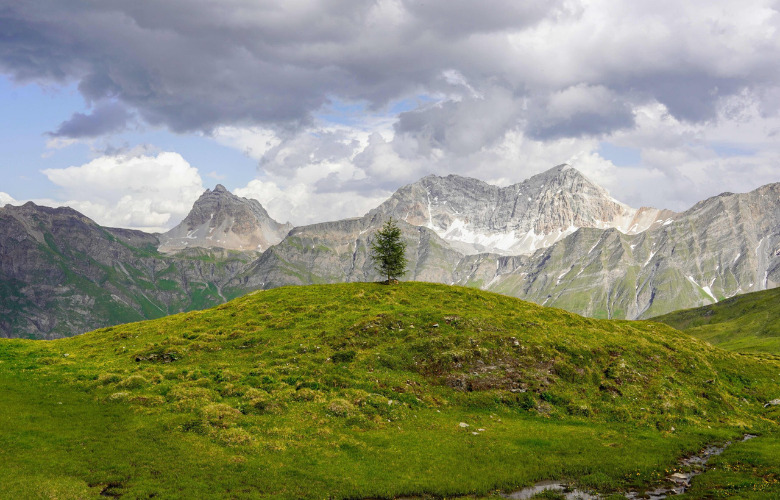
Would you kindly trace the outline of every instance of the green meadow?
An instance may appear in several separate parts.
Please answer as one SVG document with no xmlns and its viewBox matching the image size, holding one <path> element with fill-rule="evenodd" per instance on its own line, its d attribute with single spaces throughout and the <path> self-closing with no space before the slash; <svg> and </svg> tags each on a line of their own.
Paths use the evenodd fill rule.
<svg viewBox="0 0 780 500">
<path fill-rule="evenodd" d="M 708 306 L 678 311 L 654 318 L 653 320 L 662 322 L 727 350 L 746 352 L 765 353 L 780 355 L 780 288 L 739 295 Z"/>
<path fill-rule="evenodd" d="M 491 497 L 545 480 L 562 480 L 613 498 L 661 485 L 683 456 L 694 454 L 708 444 L 738 439 L 747 431 L 760 437 L 731 445 L 695 483 L 685 498 L 779 498 L 780 406 L 764 406 L 780 395 L 780 361 L 772 357 L 723 350 L 661 323 L 596 320 L 479 290 L 407 281 L 394 286 L 366 283 L 281 288 L 252 294 L 211 309 L 107 328 L 57 341 L 0 340 L 0 494 L 4 498 L 298 498 Z"/>
</svg>

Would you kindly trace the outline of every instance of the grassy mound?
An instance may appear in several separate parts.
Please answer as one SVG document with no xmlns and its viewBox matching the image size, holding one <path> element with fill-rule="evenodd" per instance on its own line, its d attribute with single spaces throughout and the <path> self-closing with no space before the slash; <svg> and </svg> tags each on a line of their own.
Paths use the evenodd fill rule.
<svg viewBox="0 0 780 500">
<path fill-rule="evenodd" d="M 477 290 L 420 283 L 352 284 L 281 288 L 249 295 L 212 309 L 104 329 L 72 338 L 48 342 L 0 341 L 0 424 L 11 431 L 0 435 L 1 481 L 11 496 L 73 498 L 105 495 L 256 498 L 387 497 L 422 494 L 486 494 L 549 479 L 566 479 L 604 492 L 645 485 L 664 476 L 680 455 L 696 451 L 704 442 L 732 437 L 746 430 L 771 434 L 780 411 L 763 405 L 775 396 L 780 363 L 723 351 L 659 323 L 596 320 Z"/>
<path fill-rule="evenodd" d="M 696 337 L 707 341 L 724 349 L 745 352 L 761 352 L 780 355 L 780 288 L 767 290 L 736 296 L 714 304 L 697 308 L 678 311 L 654 318 L 653 321 L 659 321 Z"/>
</svg>

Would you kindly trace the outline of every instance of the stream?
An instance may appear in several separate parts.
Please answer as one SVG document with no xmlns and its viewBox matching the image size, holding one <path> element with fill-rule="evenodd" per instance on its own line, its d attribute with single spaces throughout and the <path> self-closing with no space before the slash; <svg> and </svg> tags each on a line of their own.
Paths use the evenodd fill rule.
<svg viewBox="0 0 780 500">
<path fill-rule="evenodd" d="M 698 454 L 682 459 L 677 463 L 685 472 L 676 472 L 667 477 L 667 482 L 658 485 L 653 489 L 641 492 L 633 491 L 623 492 L 626 498 L 632 500 L 659 500 L 682 494 L 690 487 L 692 478 L 706 471 L 706 466 L 709 459 L 714 456 L 720 455 L 732 442 L 728 441 L 720 446 L 711 445 L 706 447 Z M 597 500 L 603 497 L 597 494 L 572 488 L 566 483 L 562 481 L 545 481 L 501 496 L 505 498 L 516 500 L 530 499 L 535 495 L 545 491 L 552 491 L 562 494 L 568 500 Z M 757 436 L 750 434 L 745 434 L 740 441 L 746 441 Z"/>
</svg>

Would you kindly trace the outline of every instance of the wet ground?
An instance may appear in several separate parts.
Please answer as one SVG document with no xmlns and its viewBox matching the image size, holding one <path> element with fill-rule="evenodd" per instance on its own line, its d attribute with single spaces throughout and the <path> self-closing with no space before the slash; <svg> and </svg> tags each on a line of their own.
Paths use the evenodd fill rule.
<svg viewBox="0 0 780 500">
<path fill-rule="evenodd" d="M 659 500 L 664 499 L 682 494 L 690 487 L 692 479 L 706 471 L 709 459 L 722 453 L 733 442 L 729 441 L 719 446 L 712 445 L 703 449 L 700 453 L 680 460 L 679 465 L 680 472 L 676 472 L 667 477 L 667 481 L 650 490 L 642 491 L 632 491 L 624 492 L 625 497 L 631 500 Z M 529 499 L 538 494 L 545 491 L 553 491 L 564 495 L 567 500 L 597 500 L 603 497 L 597 494 L 571 488 L 563 481 L 544 481 L 528 487 L 503 495 L 506 499 L 521 500 Z M 740 441 L 746 441 L 755 437 L 755 435 L 747 434 Z"/>
<path fill-rule="evenodd" d="M 547 491 L 552 491 L 563 494 L 567 500 L 594 500 L 602 498 L 598 495 L 575 489 L 571 489 L 564 482 L 550 481 L 545 481 L 502 496 L 515 500 L 520 500 L 531 499 L 535 495 Z"/>
</svg>

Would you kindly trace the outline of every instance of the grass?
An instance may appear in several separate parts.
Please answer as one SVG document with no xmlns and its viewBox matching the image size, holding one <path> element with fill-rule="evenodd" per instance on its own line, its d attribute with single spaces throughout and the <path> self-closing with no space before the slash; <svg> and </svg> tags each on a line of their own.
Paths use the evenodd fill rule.
<svg viewBox="0 0 780 500">
<path fill-rule="evenodd" d="M 735 445 L 726 449 L 722 455 L 713 458 L 710 462 L 711 468 L 694 482 L 690 491 L 681 498 L 736 498 L 761 500 L 771 498 L 780 498 L 780 436 L 775 434 Z"/>
<path fill-rule="evenodd" d="M 736 296 L 712 305 L 679 311 L 653 318 L 654 321 L 662 322 L 727 350 L 744 352 L 767 353 L 780 356 L 780 288 L 773 289 Z"/>
<path fill-rule="evenodd" d="M 779 411 L 762 403 L 774 397 L 780 370 L 778 361 L 723 351 L 656 322 L 599 321 L 478 290 L 419 283 L 387 286 L 366 283 L 282 288 L 251 294 L 215 308 L 104 329 L 71 338 L 45 342 L 0 340 L 0 481 L 3 498 L 99 498 L 105 496 L 180 498 L 389 498 L 404 495 L 491 495 L 546 479 L 567 480 L 605 493 L 649 486 L 664 477 L 680 456 L 698 451 L 705 443 L 735 438 L 748 430 L 763 435 L 755 443 L 773 443 Z M 752 477 L 766 479 L 773 464 L 768 452 Z M 739 464 L 741 449 L 754 441 L 734 445 L 734 464 Z"/>
<path fill-rule="evenodd" d="M 169 474 L 182 479 L 177 486 L 156 484 L 153 490 L 168 497 L 178 489 L 198 492 L 198 483 L 208 479 L 190 472 L 205 467 L 216 472 L 208 461 L 214 454 L 192 453 L 200 450 L 185 438 L 171 439 L 166 436 L 165 425 L 137 414 L 124 405 L 98 403 L 87 393 L 47 381 L 21 379 L 4 373 L 2 379 L 0 424 L 4 430 L 0 437 L 0 457 L 5 465 L 0 472 L 3 498 L 89 498 L 123 490 L 128 479 L 132 477 L 132 486 L 127 491 L 149 491 L 149 484 L 159 483 L 160 474 Z"/>
</svg>

